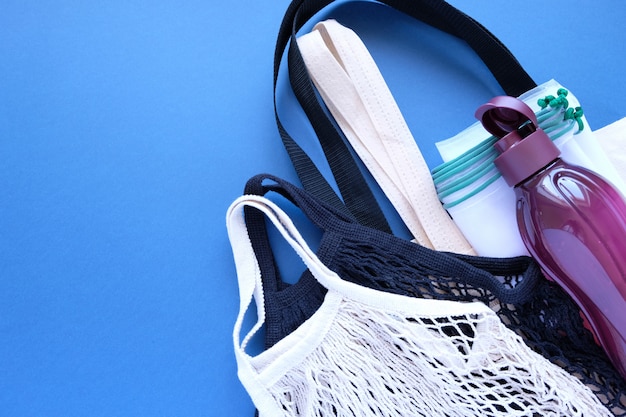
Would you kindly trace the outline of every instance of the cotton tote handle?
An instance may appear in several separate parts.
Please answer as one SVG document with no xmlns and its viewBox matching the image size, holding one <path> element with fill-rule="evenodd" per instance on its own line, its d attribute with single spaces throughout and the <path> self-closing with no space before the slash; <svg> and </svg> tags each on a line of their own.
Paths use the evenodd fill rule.
<svg viewBox="0 0 626 417">
<path fill-rule="evenodd" d="M 324 101 L 353 148 L 387 196 L 418 243 L 432 249 L 468 254 L 475 254 L 470 245 L 441 205 L 426 162 L 376 64 L 363 43 L 355 32 L 330 19 L 316 25 L 313 31 L 298 38 L 298 43 L 309 73 Z"/>
</svg>

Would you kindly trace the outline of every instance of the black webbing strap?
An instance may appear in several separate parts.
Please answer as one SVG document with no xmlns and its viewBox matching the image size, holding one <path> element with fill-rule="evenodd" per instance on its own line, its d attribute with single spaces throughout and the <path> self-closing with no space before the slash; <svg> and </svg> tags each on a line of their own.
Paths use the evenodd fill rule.
<svg viewBox="0 0 626 417">
<path fill-rule="evenodd" d="M 295 41 L 295 26 L 296 16 L 309 15 L 307 11 L 309 5 L 313 5 L 312 14 L 321 9 L 331 2 L 326 0 L 311 2 L 295 0 L 289 7 L 281 24 L 274 59 L 274 101 L 276 120 L 281 137 L 303 187 L 308 191 L 337 208 L 349 213 L 362 224 L 391 233 L 391 230 L 373 194 L 350 152 L 340 133 L 324 113 L 323 108 L 315 96 L 313 85 L 302 62 L 295 67 L 296 72 L 292 74 L 290 65 L 290 82 L 296 91 L 305 91 L 304 95 L 297 96 L 310 121 L 317 120 L 312 124 L 320 142 L 340 192 L 343 198 L 343 203 L 309 157 L 286 131 L 279 118 L 276 103 L 276 88 L 280 63 L 287 44 L 291 44 L 289 52 L 296 51 L 296 58 L 288 57 L 290 61 L 294 59 L 302 60 Z"/>
<path fill-rule="evenodd" d="M 341 133 L 336 127 L 316 93 L 295 40 L 298 30 L 317 13 L 334 1 L 330 0 L 294 0 L 284 16 L 279 32 L 274 57 L 274 101 L 277 124 L 282 140 L 304 189 L 341 210 L 347 210 L 362 224 L 385 231 L 390 232 L 388 223 Z M 535 87 L 535 83 L 508 49 L 490 32 L 478 22 L 442 0 L 382 0 L 380 1 L 423 22 L 463 40 L 472 48 L 488 67 L 507 95 L 517 96 Z M 310 158 L 286 131 L 279 118 L 276 102 L 276 88 L 280 64 L 287 46 L 289 47 L 287 56 L 290 82 L 295 95 L 312 125 L 323 150 L 343 200 L 339 198 Z"/>
</svg>

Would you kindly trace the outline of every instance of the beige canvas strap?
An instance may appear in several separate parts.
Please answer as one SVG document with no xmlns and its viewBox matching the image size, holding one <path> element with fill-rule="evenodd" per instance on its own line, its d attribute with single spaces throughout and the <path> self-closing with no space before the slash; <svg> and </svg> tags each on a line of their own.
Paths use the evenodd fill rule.
<svg viewBox="0 0 626 417">
<path fill-rule="evenodd" d="M 316 25 L 313 31 L 298 38 L 298 44 L 310 75 L 325 103 L 353 148 L 387 196 L 414 237 L 417 243 L 434 249 L 474 255 L 474 251 L 440 203 L 427 165 L 400 111 L 377 66 L 360 38 L 351 30 L 330 19 Z"/>
</svg>

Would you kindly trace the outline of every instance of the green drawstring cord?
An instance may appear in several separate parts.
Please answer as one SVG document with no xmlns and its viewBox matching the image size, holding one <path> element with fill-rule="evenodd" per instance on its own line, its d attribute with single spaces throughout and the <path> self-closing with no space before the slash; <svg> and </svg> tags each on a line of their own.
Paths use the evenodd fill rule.
<svg viewBox="0 0 626 417">
<path fill-rule="evenodd" d="M 452 177 L 456 176 L 464 170 L 476 164 L 476 161 L 485 161 L 475 168 L 471 177 L 458 180 L 466 183 L 469 178 L 475 178 L 479 175 L 478 172 L 485 172 L 485 164 L 491 166 L 492 161 L 497 157 L 497 152 L 493 149 L 493 145 L 498 139 L 492 136 L 480 143 L 473 148 L 451 161 L 438 167 L 432 171 L 432 176 L 436 185 L 440 185 L 446 189 L 453 186 L 459 189 L 458 183 L 447 184 L 442 185 Z M 555 108 L 538 112 L 538 118 L 542 120 L 541 125 L 550 131 L 554 130 L 553 127 L 562 127 L 563 123 L 562 119 L 553 117 L 562 114 L 562 109 Z M 559 137 L 566 132 L 561 132 L 558 135 Z M 437 187 L 438 192 L 444 190 Z M 557 106 L 557 101 L 553 103 Z"/>
<path fill-rule="evenodd" d="M 461 177 L 454 181 L 451 181 L 437 188 L 437 192 L 440 198 L 446 197 L 460 190 L 473 183 L 477 179 L 481 177 L 486 173 L 493 168 L 493 162 L 497 156 L 494 155 L 489 157 L 486 161 L 473 170 L 471 175 Z"/>
<path fill-rule="evenodd" d="M 472 161 L 483 157 L 485 153 L 489 153 L 493 152 L 492 146 L 498 139 L 493 136 L 491 136 L 456 158 L 442 164 L 432 170 L 431 174 L 436 182 L 444 180 L 464 169 Z M 548 96 L 543 99 L 539 99 L 539 104 L 543 109 L 536 113 L 539 126 L 546 129 L 554 124 L 562 123 L 563 119 L 557 119 L 550 123 L 547 121 L 562 113 L 564 108 L 569 104 L 565 97 L 568 90 L 560 89 L 561 93 L 557 99 L 553 96 Z"/>
<path fill-rule="evenodd" d="M 444 203 L 443 206 L 446 209 L 451 208 L 463 202 L 482 191 L 502 176 L 497 170 L 491 177 L 479 186 L 477 187 L 471 192 L 466 196 L 460 199 L 458 199 L 448 203 Z"/>
<path fill-rule="evenodd" d="M 490 136 L 488 139 L 481 142 L 477 145 L 458 157 L 439 166 L 432 171 L 432 175 L 433 179 L 436 183 L 447 179 L 473 164 L 475 160 L 483 159 L 485 155 L 492 153 L 493 146 L 498 139 L 494 136 Z"/>
<path fill-rule="evenodd" d="M 499 139 L 491 136 L 458 157 L 433 169 L 431 173 L 436 186 L 439 198 L 442 199 L 461 190 L 492 170 L 493 166 L 493 160 L 498 156 L 492 145 Z M 584 129 L 584 124 L 582 120 L 583 112 L 582 107 L 569 108 L 569 102 L 566 97 L 570 93 L 562 88 L 557 91 L 557 96 L 549 95 L 536 101 L 541 109 L 536 114 L 539 127 L 554 141 L 570 131 L 577 125 L 578 129 L 575 135 Z M 466 200 L 480 192 L 500 177 L 500 173 L 496 170 L 491 177 L 466 195 L 459 199 L 443 204 L 444 208 L 450 208 Z M 473 174 L 453 178 L 470 167 L 473 167 Z M 482 162 L 475 167 L 477 160 Z"/>
</svg>

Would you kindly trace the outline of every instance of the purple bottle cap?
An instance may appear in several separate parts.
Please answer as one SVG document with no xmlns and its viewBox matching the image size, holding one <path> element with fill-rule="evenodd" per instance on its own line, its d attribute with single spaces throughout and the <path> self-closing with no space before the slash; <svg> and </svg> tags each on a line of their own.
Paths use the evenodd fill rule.
<svg viewBox="0 0 626 417">
<path fill-rule="evenodd" d="M 535 114 L 529 106 L 519 99 L 509 96 L 497 96 L 492 99 L 478 108 L 475 113 L 475 117 L 479 120 L 487 131 L 496 137 L 501 138 L 514 131 L 525 123 L 529 121 L 536 127 L 538 122 Z"/>
<path fill-rule="evenodd" d="M 487 132 L 501 139 L 493 145 L 500 154 L 495 160 L 494 163 L 510 186 L 515 186 L 532 176 L 557 158 L 560 152 L 545 132 L 538 127 L 538 122 L 535 114 L 529 106 L 519 99 L 508 96 L 497 96 L 477 109 L 475 117 L 480 120 Z"/>
</svg>

